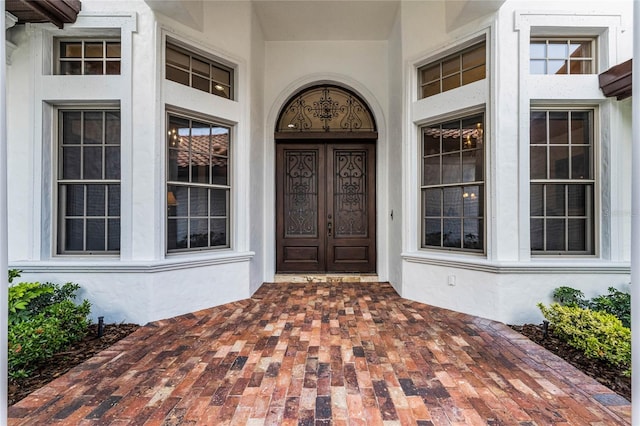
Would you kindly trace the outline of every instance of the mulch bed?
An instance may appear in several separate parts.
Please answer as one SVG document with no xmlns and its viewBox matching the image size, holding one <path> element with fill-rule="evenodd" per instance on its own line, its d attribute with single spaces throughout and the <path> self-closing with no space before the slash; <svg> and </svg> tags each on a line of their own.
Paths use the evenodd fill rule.
<svg viewBox="0 0 640 426">
<path fill-rule="evenodd" d="M 19 401 L 32 392 L 47 384 L 59 376 L 65 373 L 75 366 L 79 364 L 137 330 L 141 326 L 134 324 L 105 324 L 102 338 L 97 338 L 98 325 L 94 324 L 89 327 L 87 336 L 82 340 L 72 345 L 65 351 L 55 355 L 37 368 L 30 377 L 22 379 L 9 379 L 8 388 L 8 405 L 12 405 Z"/>
<path fill-rule="evenodd" d="M 548 335 L 545 337 L 542 325 L 527 324 L 520 326 L 510 326 L 511 328 L 527 337 L 534 342 L 542 346 L 560 357 L 618 394 L 631 401 L 631 377 L 624 376 L 625 369 L 600 360 L 589 359 L 580 351 L 568 345 L 563 341 L 554 336 L 552 326 L 550 326 Z"/>
</svg>

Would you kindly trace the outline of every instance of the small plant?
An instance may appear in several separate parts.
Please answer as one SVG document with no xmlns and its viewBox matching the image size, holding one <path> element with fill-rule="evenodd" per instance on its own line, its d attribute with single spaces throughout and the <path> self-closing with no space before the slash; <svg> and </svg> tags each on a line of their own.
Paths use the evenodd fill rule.
<svg viewBox="0 0 640 426">
<path fill-rule="evenodd" d="M 585 356 L 604 360 L 612 364 L 629 368 L 628 372 L 630 373 L 631 361 L 631 332 L 629 328 L 623 326 L 622 322 L 615 316 L 606 312 L 600 312 L 573 306 L 563 306 L 557 303 L 553 303 L 548 307 L 539 302 L 538 306 L 544 316 L 554 327 L 554 333 L 570 345 L 584 352 Z"/>
<path fill-rule="evenodd" d="M 588 301 L 584 300 L 584 295 L 582 291 L 566 286 L 562 286 L 555 289 L 553 293 L 553 299 L 561 305 L 566 306 L 575 306 L 585 308 L 588 306 Z"/>
</svg>

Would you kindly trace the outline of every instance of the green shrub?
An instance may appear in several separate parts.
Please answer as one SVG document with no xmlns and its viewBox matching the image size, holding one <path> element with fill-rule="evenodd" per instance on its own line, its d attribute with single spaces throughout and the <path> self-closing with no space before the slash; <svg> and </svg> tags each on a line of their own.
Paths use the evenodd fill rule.
<svg viewBox="0 0 640 426">
<path fill-rule="evenodd" d="M 584 352 L 587 357 L 601 359 L 618 366 L 631 368 L 631 332 L 629 328 L 625 327 L 617 317 L 606 312 L 600 312 L 573 306 L 563 306 L 555 302 L 548 307 L 539 302 L 538 306 L 544 316 L 554 327 L 554 333 L 570 345 Z"/>
<path fill-rule="evenodd" d="M 608 288 L 609 294 L 597 296 L 589 300 L 584 299 L 584 294 L 579 290 L 566 286 L 562 286 L 555 289 L 553 293 L 553 299 L 562 306 L 579 307 L 596 311 L 604 311 L 616 316 L 626 328 L 631 328 L 631 298 L 629 293 L 623 292 L 611 287 Z"/>
<path fill-rule="evenodd" d="M 62 286 L 50 283 L 20 283 L 9 287 L 8 365 L 8 372 L 10 378 L 27 377 L 36 366 L 72 343 L 85 337 L 89 324 L 90 303 L 86 300 L 77 306 L 74 302 L 79 285 L 72 283 L 67 283 Z M 9 275 L 11 281 L 20 276 L 18 270 Z"/>
<path fill-rule="evenodd" d="M 588 308 L 588 301 L 584 300 L 584 295 L 582 291 L 565 286 L 562 286 L 555 289 L 553 293 L 553 299 L 560 304 L 564 306 L 575 306 L 584 308 Z"/>
</svg>

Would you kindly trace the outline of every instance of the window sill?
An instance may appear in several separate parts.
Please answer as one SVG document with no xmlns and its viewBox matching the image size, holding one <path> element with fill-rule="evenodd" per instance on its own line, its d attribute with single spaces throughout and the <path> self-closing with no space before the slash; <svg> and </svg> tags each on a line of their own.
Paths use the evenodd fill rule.
<svg viewBox="0 0 640 426">
<path fill-rule="evenodd" d="M 211 254 L 195 254 L 191 253 L 180 256 L 173 256 L 157 261 L 123 261 L 112 258 L 105 259 L 89 258 L 58 259 L 45 261 L 35 261 L 11 262 L 9 267 L 13 269 L 19 269 L 26 273 L 54 272 L 61 273 L 81 272 L 104 273 L 153 273 L 192 268 L 205 267 L 214 265 L 247 262 L 251 260 L 255 254 L 254 252 L 227 252 Z"/>
</svg>

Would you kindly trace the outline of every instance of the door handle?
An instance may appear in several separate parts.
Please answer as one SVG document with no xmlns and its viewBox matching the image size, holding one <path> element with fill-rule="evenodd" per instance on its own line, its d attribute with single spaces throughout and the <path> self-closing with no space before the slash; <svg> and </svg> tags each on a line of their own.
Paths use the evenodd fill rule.
<svg viewBox="0 0 640 426">
<path fill-rule="evenodd" d="M 331 236 L 332 234 L 332 222 L 330 221 L 328 221 L 327 226 L 328 232 L 328 236 Z"/>
</svg>

